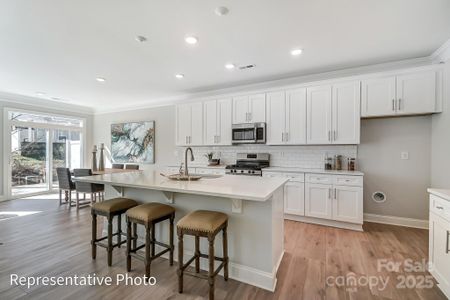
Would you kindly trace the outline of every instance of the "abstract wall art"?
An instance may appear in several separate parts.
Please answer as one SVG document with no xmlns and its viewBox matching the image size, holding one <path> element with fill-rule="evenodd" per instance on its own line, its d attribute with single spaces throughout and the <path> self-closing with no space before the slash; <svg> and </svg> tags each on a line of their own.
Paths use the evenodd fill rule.
<svg viewBox="0 0 450 300">
<path fill-rule="evenodd" d="M 144 121 L 142 122 L 132 122 L 116 124 L 111 124 L 111 154 L 113 162 L 120 163 L 140 163 L 153 164 L 155 161 L 154 153 L 155 145 L 155 121 Z"/>
</svg>

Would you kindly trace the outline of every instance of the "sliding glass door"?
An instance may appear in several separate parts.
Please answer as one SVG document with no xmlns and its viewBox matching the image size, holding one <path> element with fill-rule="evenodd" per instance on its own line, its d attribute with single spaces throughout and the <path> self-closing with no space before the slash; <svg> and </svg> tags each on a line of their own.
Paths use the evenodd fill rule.
<svg viewBox="0 0 450 300">
<path fill-rule="evenodd" d="M 11 126 L 11 192 L 13 196 L 31 194 L 48 191 L 49 189 L 48 181 L 49 159 L 49 131 L 48 129 L 19 126 Z"/>
<path fill-rule="evenodd" d="M 10 134 L 9 144 L 10 162 L 8 170 L 6 171 L 8 182 L 8 195 L 12 198 L 44 193 L 54 191 L 58 189 L 58 179 L 56 170 L 59 166 L 72 169 L 83 167 L 83 120 L 58 116 L 43 115 L 32 113 L 10 111 L 8 115 Z"/>
</svg>

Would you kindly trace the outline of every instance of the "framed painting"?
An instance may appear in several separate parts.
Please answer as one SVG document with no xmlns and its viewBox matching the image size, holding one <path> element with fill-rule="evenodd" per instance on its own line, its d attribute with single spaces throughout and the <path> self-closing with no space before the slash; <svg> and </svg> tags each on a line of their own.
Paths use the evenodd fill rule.
<svg viewBox="0 0 450 300">
<path fill-rule="evenodd" d="M 114 163 L 132 163 L 155 164 L 155 158 L 154 152 L 155 146 L 155 121 L 144 121 L 142 122 L 132 122 L 113 124 L 111 126 L 111 156 Z"/>
</svg>

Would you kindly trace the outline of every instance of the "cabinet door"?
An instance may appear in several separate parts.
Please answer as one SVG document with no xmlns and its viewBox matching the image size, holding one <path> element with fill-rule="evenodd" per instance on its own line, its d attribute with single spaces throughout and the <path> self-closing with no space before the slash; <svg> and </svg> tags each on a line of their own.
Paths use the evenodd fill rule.
<svg viewBox="0 0 450 300">
<path fill-rule="evenodd" d="M 222 99 L 217 101 L 217 144 L 224 145 L 232 145 L 232 131 L 231 127 L 232 121 L 232 103 L 231 99 Z"/>
<path fill-rule="evenodd" d="M 427 71 L 425 72 L 421 72 L 397 76 L 397 113 L 402 114 L 413 114 L 430 113 L 435 111 L 436 95 L 436 71 Z"/>
<path fill-rule="evenodd" d="M 190 104 L 191 106 L 191 132 L 189 141 L 189 145 L 202 145 L 203 143 L 203 104 L 201 103 L 193 103 L 195 104 Z"/>
<path fill-rule="evenodd" d="M 305 215 L 310 217 L 314 217 L 328 219 L 332 219 L 332 204 L 331 199 L 332 185 L 324 185 L 320 184 L 306 183 L 305 186 Z"/>
<path fill-rule="evenodd" d="M 332 138 L 334 144 L 359 144 L 360 140 L 360 81 L 356 82 L 353 82 L 333 85 L 332 114 L 333 125 Z"/>
<path fill-rule="evenodd" d="M 386 116 L 395 115 L 396 111 L 395 98 L 396 100 L 396 81 L 395 77 L 386 77 L 382 78 L 378 78 L 366 80 L 362 81 L 362 117 L 381 116 Z"/>
<path fill-rule="evenodd" d="M 286 107 L 285 92 L 273 92 L 267 94 L 267 144 L 277 145 L 285 143 L 286 129 L 285 131 L 286 117 Z"/>
<path fill-rule="evenodd" d="M 429 259 L 432 264 L 431 272 L 440 284 L 442 289 L 446 291 L 448 296 L 450 293 L 450 227 L 450 222 L 447 221 L 431 212 L 430 217 L 430 221 L 429 240 L 430 246 Z"/>
<path fill-rule="evenodd" d="M 307 144 L 331 144 L 331 108 L 332 90 L 331 86 L 320 86 L 307 89 Z"/>
<path fill-rule="evenodd" d="M 233 98 L 233 124 L 235 124 L 248 123 L 249 121 L 248 117 L 249 111 L 249 103 L 248 96 L 239 96 L 241 97 L 237 97 Z"/>
<path fill-rule="evenodd" d="M 300 182 L 289 182 L 285 184 L 284 193 L 284 212 L 288 214 L 292 214 L 297 215 L 304 216 L 305 214 L 304 183 Z"/>
<path fill-rule="evenodd" d="M 253 95 L 249 96 L 249 118 L 251 123 L 264 122 L 266 122 L 266 107 L 265 94 L 256 94 L 258 95 Z"/>
<path fill-rule="evenodd" d="M 361 187 L 339 186 L 334 186 L 333 191 L 333 201 L 333 219 L 337 221 L 341 221 L 362 224 L 363 222 L 363 191 Z"/>
<path fill-rule="evenodd" d="M 306 89 L 297 89 L 299 90 L 286 91 L 286 137 L 285 142 L 288 144 L 306 144 L 306 118 L 307 120 L 306 113 L 307 109 L 306 96 Z"/>
<path fill-rule="evenodd" d="M 191 134 L 191 108 L 190 104 L 185 104 L 187 105 L 177 105 L 176 108 L 176 145 L 180 146 L 184 146 L 188 145 L 188 139 Z"/>
<path fill-rule="evenodd" d="M 218 133 L 217 126 L 218 117 L 217 112 L 217 101 L 215 100 L 211 100 L 213 101 L 208 101 L 204 102 L 204 144 L 207 145 L 213 145 L 217 143 L 217 131 Z"/>
</svg>

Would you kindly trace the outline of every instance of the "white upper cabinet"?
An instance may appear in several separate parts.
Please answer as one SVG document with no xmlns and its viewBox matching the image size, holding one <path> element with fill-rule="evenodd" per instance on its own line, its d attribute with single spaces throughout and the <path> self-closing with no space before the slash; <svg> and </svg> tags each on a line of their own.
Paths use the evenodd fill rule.
<svg viewBox="0 0 450 300">
<path fill-rule="evenodd" d="M 203 144 L 203 103 L 190 103 L 176 106 L 176 145 L 181 146 L 195 146 Z"/>
<path fill-rule="evenodd" d="M 361 113 L 363 117 L 393 116 L 398 115 L 404 115 L 425 114 L 432 113 L 437 111 L 436 102 L 437 104 L 437 71 L 433 70 L 421 71 L 394 76 L 369 79 L 362 81 L 362 109 Z"/>
<path fill-rule="evenodd" d="M 358 144 L 360 141 L 360 82 L 356 81 L 354 82 L 342 83 L 330 85 L 307 88 L 307 144 Z"/>
<path fill-rule="evenodd" d="M 331 144 L 331 134 L 332 118 L 331 114 L 332 100 L 332 88 L 330 84 L 325 86 L 312 87 L 307 89 L 307 144 Z"/>
<path fill-rule="evenodd" d="M 267 143 L 272 145 L 283 144 L 306 144 L 306 89 L 300 89 L 283 92 L 273 92 L 267 94 Z"/>
<path fill-rule="evenodd" d="M 360 82 L 350 82 L 348 83 L 337 84 L 333 85 L 332 110 L 332 140 L 333 144 L 360 144 Z"/>
<path fill-rule="evenodd" d="M 428 71 L 424 72 L 416 73 L 397 76 L 397 114 L 412 114 L 431 113 L 435 111 L 436 97 L 436 71 Z"/>
<path fill-rule="evenodd" d="M 266 121 L 265 117 L 266 113 L 265 102 L 265 94 L 254 94 L 256 95 L 245 96 L 241 96 L 233 98 L 233 124 L 250 123 L 264 122 Z"/>
<path fill-rule="evenodd" d="M 205 122 L 204 131 L 204 145 L 231 145 L 231 129 L 232 107 L 232 103 L 231 99 L 221 99 L 219 100 L 213 100 L 204 102 L 204 118 Z"/>
</svg>

